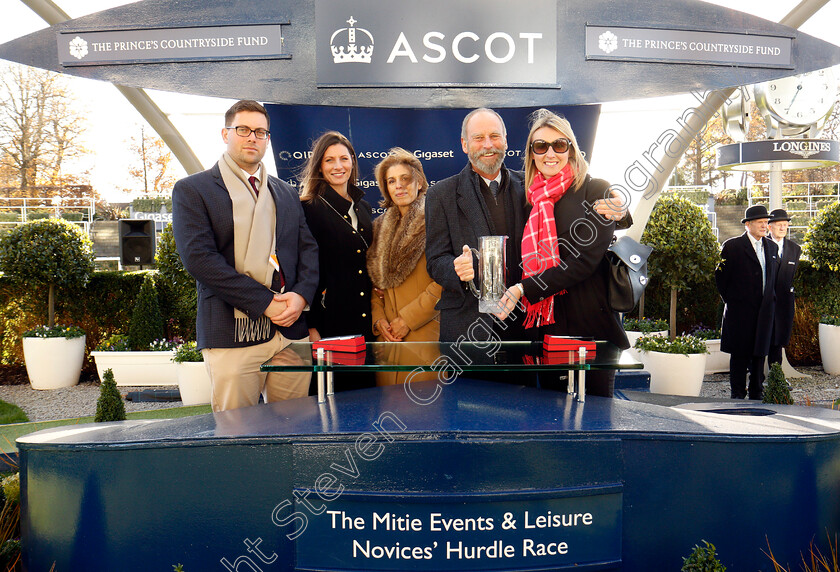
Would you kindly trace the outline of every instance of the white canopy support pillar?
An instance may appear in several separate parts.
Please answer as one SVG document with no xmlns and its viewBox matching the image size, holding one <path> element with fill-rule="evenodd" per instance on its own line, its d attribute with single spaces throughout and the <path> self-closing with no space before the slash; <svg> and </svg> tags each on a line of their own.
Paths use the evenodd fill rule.
<svg viewBox="0 0 840 572">
<path fill-rule="evenodd" d="M 158 134 L 189 175 L 204 170 L 203 166 L 184 138 L 163 112 L 143 89 L 113 84 Z M 51 0 L 20 0 L 50 25 L 54 25 L 72 19 L 64 11 Z"/>
<path fill-rule="evenodd" d="M 660 167 L 649 180 L 644 190 L 642 199 L 633 212 L 634 224 L 626 233 L 634 239 L 640 240 L 651 212 L 661 191 L 666 184 L 690 143 L 726 100 L 733 94 L 736 88 L 711 91 L 697 108 L 692 121 L 687 121 L 679 133 L 679 138 L 671 144 L 679 153 L 666 154 L 660 162 Z M 781 24 L 797 29 L 825 5 L 830 0 L 803 0 L 780 21 Z M 781 204 L 780 188 L 775 199 L 771 191 L 770 204 Z"/>
</svg>

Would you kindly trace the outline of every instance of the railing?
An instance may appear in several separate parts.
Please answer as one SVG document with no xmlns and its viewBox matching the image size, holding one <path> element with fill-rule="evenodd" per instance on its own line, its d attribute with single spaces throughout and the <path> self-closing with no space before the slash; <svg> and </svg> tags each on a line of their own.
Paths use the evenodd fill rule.
<svg viewBox="0 0 840 572">
<path fill-rule="evenodd" d="M 86 233 L 90 234 L 90 226 L 95 214 L 95 201 L 92 197 L 76 198 L 54 197 L 43 198 L 23 197 L 0 197 L 0 229 L 34 220 L 52 218 L 60 218 L 81 226 Z"/>
<path fill-rule="evenodd" d="M 821 208 L 834 203 L 840 201 L 840 182 L 818 182 L 782 183 L 782 205 L 792 219 L 790 224 L 791 232 L 803 235 L 810 221 L 818 212 Z M 749 206 L 756 204 L 764 204 L 769 206 L 769 184 L 755 184 L 751 188 L 748 198 Z"/>
</svg>

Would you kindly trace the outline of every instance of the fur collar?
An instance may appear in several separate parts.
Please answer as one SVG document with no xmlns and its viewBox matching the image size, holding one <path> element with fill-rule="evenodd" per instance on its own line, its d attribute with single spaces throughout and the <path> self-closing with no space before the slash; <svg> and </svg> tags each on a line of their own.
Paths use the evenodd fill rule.
<svg viewBox="0 0 840 572">
<path fill-rule="evenodd" d="M 417 265 L 425 250 L 425 217 L 424 213 L 425 193 L 419 196 L 410 206 L 405 217 L 401 217 L 398 207 L 393 206 L 373 222 L 374 240 L 367 253 L 367 264 L 370 277 L 375 287 L 385 289 L 397 287 L 402 284 Z"/>
</svg>

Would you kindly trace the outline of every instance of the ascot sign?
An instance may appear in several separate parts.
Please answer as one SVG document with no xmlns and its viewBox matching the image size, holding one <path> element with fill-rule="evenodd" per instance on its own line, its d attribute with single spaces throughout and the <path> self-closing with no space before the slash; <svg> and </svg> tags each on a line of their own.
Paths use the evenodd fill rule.
<svg viewBox="0 0 840 572">
<path fill-rule="evenodd" d="M 516 4 L 501 0 L 478 1 L 474 0 L 432 0 L 422 3 L 383 3 L 378 0 L 348 0 L 337 2 L 318 0 L 315 5 L 317 86 L 381 86 L 418 85 L 537 86 L 556 87 L 556 0 L 531 0 L 527 11 Z M 533 18 L 533 13 L 539 13 L 541 18 Z"/>
</svg>

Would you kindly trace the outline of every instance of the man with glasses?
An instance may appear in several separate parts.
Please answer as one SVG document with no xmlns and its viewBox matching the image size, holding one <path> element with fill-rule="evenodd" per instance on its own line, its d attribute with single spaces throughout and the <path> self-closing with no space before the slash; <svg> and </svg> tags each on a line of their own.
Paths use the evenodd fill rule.
<svg viewBox="0 0 840 572">
<path fill-rule="evenodd" d="M 269 142 L 269 117 L 264 107 L 255 101 L 241 100 L 227 110 L 221 136 L 227 147 L 219 161 L 211 168 L 178 181 L 173 188 L 173 229 L 178 251 L 186 269 L 197 281 L 198 299 L 196 328 L 198 344 L 211 378 L 213 411 L 220 411 L 257 404 L 261 393 L 267 402 L 308 395 L 309 373 L 263 373 L 258 368 L 292 341 L 308 338 L 308 328 L 302 312 L 313 298 L 318 282 L 318 248 L 306 224 L 298 195 L 288 184 L 270 175 L 262 161 Z"/>
<path fill-rule="evenodd" d="M 521 310 L 515 309 L 502 324 L 487 313 L 482 317 L 478 310 L 478 300 L 469 292 L 468 283 L 474 276 L 474 262 L 470 247 L 477 248 L 480 236 L 507 235 L 507 287 L 518 285 L 521 279 L 521 242 L 529 210 L 526 200 L 522 171 L 509 171 L 504 164 L 507 149 L 506 128 L 500 115 L 491 109 L 481 108 L 470 112 L 463 120 L 461 135 L 462 148 L 470 163 L 458 174 L 443 180 L 428 189 L 426 201 L 426 247 L 427 269 L 431 277 L 444 288 L 436 308 L 440 310 L 440 341 L 456 341 L 459 336 L 470 333 L 493 335 L 503 340 L 525 340 L 531 335 L 524 330 Z M 625 220 L 626 208 L 602 199 L 592 205 L 596 211 L 611 220 Z"/>
</svg>

